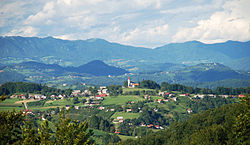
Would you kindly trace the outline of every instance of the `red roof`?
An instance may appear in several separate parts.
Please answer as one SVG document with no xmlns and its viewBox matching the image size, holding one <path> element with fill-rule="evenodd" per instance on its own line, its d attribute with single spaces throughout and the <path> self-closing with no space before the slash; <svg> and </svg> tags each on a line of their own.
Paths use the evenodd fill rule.
<svg viewBox="0 0 250 145">
<path fill-rule="evenodd" d="M 99 94 L 101 95 L 96 95 L 96 97 L 106 97 L 108 95 L 104 94 Z"/>
<path fill-rule="evenodd" d="M 247 97 L 245 95 L 241 94 L 237 96 L 241 98 Z"/>
</svg>

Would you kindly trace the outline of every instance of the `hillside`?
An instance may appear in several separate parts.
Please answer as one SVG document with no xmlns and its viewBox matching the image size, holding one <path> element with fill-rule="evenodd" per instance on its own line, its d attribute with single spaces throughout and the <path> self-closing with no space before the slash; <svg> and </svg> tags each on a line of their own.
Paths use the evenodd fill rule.
<svg viewBox="0 0 250 145">
<path fill-rule="evenodd" d="M 240 68 L 244 68 L 244 70 L 250 70 L 250 68 L 240 67 L 241 63 L 239 62 L 244 62 L 249 57 L 250 51 L 250 42 L 241 42 L 229 41 L 224 43 L 210 44 L 205 44 L 197 41 L 193 41 L 181 43 L 174 43 L 153 49 L 138 47 L 128 46 L 116 43 L 112 43 L 102 39 L 93 39 L 72 41 L 56 39 L 52 37 L 41 38 L 33 37 L 25 37 L 14 36 L 10 37 L 0 37 L 0 55 L 2 63 L 12 63 L 16 61 L 23 61 L 27 59 L 48 63 L 56 63 L 65 66 L 71 65 L 76 66 L 80 64 L 95 60 L 101 60 L 122 67 L 132 67 L 141 64 L 170 63 L 197 64 L 199 63 L 216 62 L 223 64 L 229 64 L 233 62 L 231 67 L 239 69 Z"/>
<path fill-rule="evenodd" d="M 171 145 L 176 144 L 182 145 L 187 144 L 212 144 L 216 145 L 223 144 L 249 144 L 250 142 L 248 134 L 249 134 L 249 121 L 247 115 L 249 115 L 249 111 L 247 107 L 249 107 L 249 98 L 246 102 L 242 102 L 242 104 L 235 104 L 225 105 L 221 107 L 203 112 L 203 113 L 192 115 L 190 119 L 181 122 L 177 122 L 173 124 L 167 129 L 164 131 L 159 132 L 134 140 L 128 140 L 121 143 L 125 145 L 128 144 L 134 145 L 143 144 L 153 145 L 156 144 L 167 144 Z"/>
<path fill-rule="evenodd" d="M 22 71 L 27 73 L 27 70 L 31 75 L 38 74 L 42 74 L 46 76 L 49 75 L 53 75 L 57 76 L 61 75 L 65 75 L 65 73 L 69 73 L 71 72 L 83 74 L 87 74 L 97 76 L 102 76 L 115 75 L 113 76 L 122 75 L 128 72 L 127 71 L 123 69 L 112 66 L 110 66 L 101 61 L 97 60 L 93 61 L 92 61 L 86 64 L 84 64 L 78 67 L 63 67 L 59 65 L 55 64 L 48 64 L 32 61 L 19 63 L 19 64 L 10 65 L 6 67 L 6 70 L 18 70 L 19 72 L 23 72 Z"/>
<path fill-rule="evenodd" d="M 113 76 L 122 75 L 126 73 L 128 73 L 129 72 L 123 69 L 112 66 L 110 66 L 99 60 L 95 60 L 93 61 L 92 61 L 86 64 L 80 66 L 76 68 L 75 67 L 75 72 L 81 73 L 85 73 L 90 74 L 96 76 L 106 76 L 111 75 Z"/>
<path fill-rule="evenodd" d="M 249 79 L 249 75 L 247 74 L 242 74 L 233 70 L 230 68 L 224 65 L 217 63 L 202 63 L 192 66 L 188 67 L 182 70 L 177 73 L 177 77 L 184 78 L 187 80 L 189 79 L 193 81 L 199 82 L 210 81 L 218 81 L 228 79 Z"/>
</svg>

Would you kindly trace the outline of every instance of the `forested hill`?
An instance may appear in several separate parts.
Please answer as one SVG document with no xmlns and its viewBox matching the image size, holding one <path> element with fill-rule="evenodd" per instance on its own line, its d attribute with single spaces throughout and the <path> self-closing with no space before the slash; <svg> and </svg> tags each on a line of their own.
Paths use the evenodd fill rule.
<svg viewBox="0 0 250 145">
<path fill-rule="evenodd" d="M 197 41 L 193 41 L 182 43 L 175 43 L 169 44 L 153 49 L 129 46 L 116 43 L 112 43 L 102 39 L 95 39 L 71 41 L 67 40 L 56 39 L 52 37 L 41 38 L 33 37 L 26 37 L 13 36 L 9 37 L 0 37 L 0 57 L 9 59 L 9 57 L 24 59 L 24 58 L 35 59 L 42 61 L 52 59 L 61 63 L 65 64 L 69 63 L 75 66 L 82 62 L 87 62 L 98 59 L 99 60 L 112 62 L 115 61 L 132 64 L 144 62 L 149 63 L 187 63 L 216 62 L 228 65 L 228 66 L 239 69 L 249 70 L 250 68 L 243 64 L 249 63 L 250 45 L 250 41 L 246 42 L 227 41 L 223 43 L 205 44 Z"/>
<path fill-rule="evenodd" d="M 121 143 L 124 145 L 146 145 L 144 144 L 150 145 L 154 145 L 158 144 L 159 145 L 163 144 L 170 145 L 176 145 L 199 144 L 207 145 L 234 144 L 244 144 L 246 145 L 250 143 L 249 132 L 250 134 L 250 126 L 249 117 L 250 113 L 249 108 L 250 102 L 249 95 L 247 98 L 243 99 L 241 103 L 230 104 L 214 109 L 206 111 L 200 114 L 193 115 L 190 119 L 181 122 L 177 122 L 172 125 L 164 131 L 159 132 L 134 140 L 128 140 Z"/>
</svg>

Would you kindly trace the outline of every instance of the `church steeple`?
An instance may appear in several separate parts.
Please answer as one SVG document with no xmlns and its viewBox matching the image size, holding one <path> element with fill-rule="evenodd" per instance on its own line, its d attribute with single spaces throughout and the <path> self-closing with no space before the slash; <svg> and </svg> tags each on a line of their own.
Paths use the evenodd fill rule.
<svg viewBox="0 0 250 145">
<path fill-rule="evenodd" d="M 129 88 L 131 84 L 129 83 L 131 83 L 130 78 L 129 76 L 128 78 L 128 86 Z"/>
</svg>

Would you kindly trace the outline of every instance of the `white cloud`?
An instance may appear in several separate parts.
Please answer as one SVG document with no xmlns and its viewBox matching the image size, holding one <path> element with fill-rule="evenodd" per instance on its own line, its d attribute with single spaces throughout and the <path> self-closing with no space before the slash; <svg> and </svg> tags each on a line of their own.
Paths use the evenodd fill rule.
<svg viewBox="0 0 250 145">
<path fill-rule="evenodd" d="M 168 32 L 169 30 L 169 25 L 167 24 L 159 24 L 155 23 L 157 24 L 153 24 L 137 27 L 133 30 L 127 33 L 124 33 L 124 36 L 121 41 L 128 44 L 132 45 L 141 46 L 145 46 L 145 47 L 149 46 L 151 47 L 157 45 L 162 45 L 166 40 L 169 34 Z"/>
<path fill-rule="evenodd" d="M 44 37 L 47 36 L 53 36 L 58 38 L 74 40 L 77 39 L 87 39 L 92 37 L 105 39 L 109 41 L 138 46 L 154 47 L 172 42 L 177 42 L 191 40 L 195 39 L 206 42 L 212 42 L 223 41 L 228 39 L 237 40 L 249 40 L 249 31 L 244 31 L 249 28 L 249 5 L 246 0 L 233 1 L 225 0 L 214 0 L 210 1 L 200 0 L 194 0 L 188 1 L 182 0 L 178 1 L 170 0 L 41 0 L 19 1 L 0 0 L 0 35 L 11 35 L 34 36 Z"/>
<path fill-rule="evenodd" d="M 9 33 L 5 34 L 8 36 L 21 36 L 28 37 L 37 36 L 38 32 L 38 30 L 36 28 L 29 26 L 25 27 L 19 28 L 18 29 L 14 29 Z"/>
<path fill-rule="evenodd" d="M 223 5 L 224 10 L 223 11 L 215 12 L 210 18 L 206 20 L 199 20 L 196 27 L 188 28 L 181 28 L 179 32 L 173 37 L 173 41 L 176 42 L 194 40 L 198 40 L 203 42 L 208 43 L 222 42 L 228 40 L 233 40 L 244 41 L 249 40 L 250 36 L 249 26 L 250 24 L 250 13 L 249 9 L 250 5 L 250 1 L 248 0 L 236 0 L 234 1 L 226 2 L 224 6 Z"/>
</svg>

